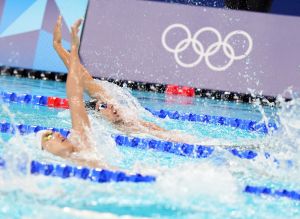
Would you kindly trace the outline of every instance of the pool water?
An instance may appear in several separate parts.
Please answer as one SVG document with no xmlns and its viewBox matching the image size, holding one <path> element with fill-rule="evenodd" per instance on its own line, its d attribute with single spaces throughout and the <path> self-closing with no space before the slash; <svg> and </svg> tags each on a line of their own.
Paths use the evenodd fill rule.
<svg viewBox="0 0 300 219">
<path fill-rule="evenodd" d="M 133 95 L 143 107 L 157 110 L 164 109 L 181 112 L 214 115 L 260 121 L 268 120 L 283 123 L 282 129 L 274 133 L 267 135 L 224 126 L 194 122 L 156 118 L 146 115 L 146 119 L 154 122 L 168 129 L 175 129 L 194 135 L 201 139 L 213 139 L 218 142 L 229 142 L 246 145 L 250 144 L 263 145 L 255 149 L 261 154 L 252 160 L 238 158 L 223 148 L 217 148 L 211 157 L 200 159 L 184 157 L 157 151 L 117 146 L 110 135 L 119 133 L 106 122 L 91 115 L 93 127 L 97 134 L 98 149 L 108 162 L 127 170 L 145 171 L 157 176 L 157 182 L 150 184 L 116 183 L 98 184 L 72 179 L 65 180 L 40 176 L 33 176 L 15 171 L 15 167 L 20 160 L 35 160 L 54 163 L 65 163 L 67 162 L 40 150 L 39 143 L 34 135 L 22 136 L 6 134 L 0 134 L 0 156 L 8 160 L 8 168 L 0 171 L 0 218 L 50 218 L 86 218 L 231 218 L 300 218 L 300 201 L 283 198 L 248 194 L 243 192 L 246 185 L 266 186 L 276 189 L 287 189 L 299 191 L 300 187 L 299 178 L 300 177 L 297 158 L 298 149 L 298 142 L 294 140 L 298 136 L 297 125 L 298 118 L 290 105 L 279 109 L 270 107 L 197 98 L 167 96 L 163 94 L 135 91 L 131 91 Z M 28 104 L 6 103 L 1 103 L 0 120 L 16 124 L 20 123 L 70 129 L 71 125 L 69 111 Z M 60 97 L 65 98 L 65 84 L 60 82 L 47 81 L 8 77 L 0 77 L 1 91 Z M 274 163 L 272 159 L 267 159 L 262 155 L 267 151 L 281 163 Z M 292 165 L 285 165 L 287 160 L 292 160 Z M 289 121 L 295 121 L 292 128 Z M 294 104 L 298 106 L 297 100 Z"/>
</svg>

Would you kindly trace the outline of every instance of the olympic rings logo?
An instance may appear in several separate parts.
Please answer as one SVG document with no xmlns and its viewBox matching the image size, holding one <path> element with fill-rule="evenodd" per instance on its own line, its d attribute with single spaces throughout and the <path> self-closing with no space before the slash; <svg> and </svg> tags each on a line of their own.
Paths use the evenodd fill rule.
<svg viewBox="0 0 300 219">
<path fill-rule="evenodd" d="M 162 35 L 161 41 L 164 48 L 169 52 L 174 54 L 174 57 L 178 65 L 187 68 L 191 68 L 197 66 L 202 60 L 204 57 L 205 62 L 210 69 L 214 71 L 223 71 L 227 69 L 232 65 L 235 60 L 241 60 L 248 56 L 251 52 L 253 47 L 253 41 L 250 35 L 246 32 L 242 30 L 237 30 L 230 32 L 222 41 L 222 37 L 219 31 L 212 27 L 204 27 L 200 29 L 192 36 L 191 32 L 186 26 L 182 24 L 177 23 L 169 26 L 165 29 Z M 229 40 L 236 35 L 241 35 L 247 39 L 248 43 L 248 47 L 244 54 L 240 55 L 236 55 L 233 46 L 229 44 Z M 166 43 L 166 39 L 169 32 L 174 29 L 181 29 L 185 31 L 187 37 L 179 42 L 173 49 Z M 198 57 L 194 62 L 190 63 L 186 63 L 181 60 L 179 54 L 186 50 L 191 44 L 193 49 L 198 56 Z M 216 54 L 222 48 L 225 55 L 230 60 L 223 66 L 216 66 L 211 63 L 210 57 Z M 206 32 L 211 32 L 216 35 L 217 41 L 208 46 L 206 50 L 205 50 L 203 45 L 198 39 L 199 36 Z"/>
</svg>

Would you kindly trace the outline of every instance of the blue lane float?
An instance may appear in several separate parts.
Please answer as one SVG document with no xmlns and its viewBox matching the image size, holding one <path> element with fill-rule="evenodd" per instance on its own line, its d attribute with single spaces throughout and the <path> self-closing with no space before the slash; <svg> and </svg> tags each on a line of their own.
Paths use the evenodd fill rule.
<svg viewBox="0 0 300 219">
<path fill-rule="evenodd" d="M 43 130 L 50 130 L 54 132 L 58 132 L 63 136 L 67 138 L 70 132 L 69 130 L 61 128 L 52 128 L 36 125 L 31 125 L 21 124 L 13 125 L 7 122 L 3 122 L 1 123 L 0 124 L 0 131 L 1 133 L 14 134 L 18 131 L 19 133 L 23 135 L 24 134 L 36 133 Z"/>
<path fill-rule="evenodd" d="M 46 96 L 37 95 L 25 94 L 17 94 L 13 92 L 2 92 L 1 91 L 0 96 L 4 102 L 10 102 L 21 103 L 32 104 L 36 105 L 47 106 L 48 101 L 48 97 Z"/>
<path fill-rule="evenodd" d="M 30 166 L 30 173 L 33 175 L 41 175 L 48 176 L 57 177 L 65 179 L 70 178 L 78 178 L 83 180 L 90 181 L 98 183 L 119 182 L 143 183 L 151 183 L 156 181 L 156 178 L 154 176 L 137 174 L 128 174 L 124 172 L 120 171 L 113 171 L 102 169 L 92 169 L 85 167 L 76 167 L 67 165 L 51 164 L 46 164 L 36 161 L 31 161 Z M 0 168 L 5 168 L 5 161 L 0 156 Z M 19 171 L 24 172 L 25 167 L 21 166 L 23 167 L 19 167 Z"/>
<path fill-rule="evenodd" d="M 264 195 L 278 197 L 283 197 L 294 200 L 300 201 L 300 193 L 292 190 L 291 191 L 289 190 L 284 189 L 280 190 L 275 190 L 267 187 L 263 187 L 253 186 L 247 185 L 244 190 L 244 192 L 256 195 Z"/>
<path fill-rule="evenodd" d="M 175 120 L 187 121 L 194 122 L 200 122 L 210 124 L 226 126 L 234 128 L 238 128 L 244 130 L 258 132 L 267 134 L 268 133 L 277 130 L 278 128 L 276 124 L 271 122 L 267 124 L 251 120 L 247 120 L 236 118 L 232 118 L 220 116 L 214 116 L 202 114 L 186 113 L 179 113 L 178 111 L 158 110 L 157 111 L 146 108 L 151 114 L 155 116 L 163 119 L 168 118 Z"/>
<path fill-rule="evenodd" d="M 214 151 L 214 146 L 199 145 L 195 145 L 183 143 L 177 143 L 159 140 L 147 138 L 130 137 L 121 135 L 114 136 L 116 144 L 119 146 L 124 146 L 136 148 L 147 149 L 151 149 L 159 151 L 171 153 L 182 156 L 197 158 L 206 158 L 210 156 Z M 258 156 L 258 153 L 252 150 L 239 150 L 235 148 L 229 146 L 225 149 L 233 155 L 242 159 L 253 159 Z M 268 158 L 271 156 L 266 152 L 264 157 Z"/>
<path fill-rule="evenodd" d="M 127 136 L 119 135 L 114 136 L 115 140 L 115 141 L 118 146 L 124 146 L 136 148 L 147 149 L 151 149 L 159 151 L 166 152 L 178 155 L 197 158 L 206 158 L 210 156 L 213 152 L 214 148 L 209 146 L 195 145 L 188 144 L 184 143 L 177 143 L 152 139 L 142 138 L 135 137 L 131 138 Z"/>
<path fill-rule="evenodd" d="M 263 123 L 251 120 L 247 120 L 236 118 L 232 118 L 220 116 L 214 116 L 202 114 L 186 113 L 180 113 L 177 111 L 171 111 L 160 109 L 162 110 L 153 110 L 148 108 L 144 108 L 148 111 L 154 116 L 162 119 L 169 118 L 175 120 L 187 121 L 194 122 L 200 122 L 210 124 L 226 126 L 234 128 L 238 128 L 244 130 L 262 133 L 266 134 L 273 131 L 277 130 L 278 126 L 274 123 L 269 122 L 268 124 Z M 44 106 L 48 106 L 48 96 L 35 95 L 27 94 L 17 94 L 13 92 L 1 92 L 0 96 L 4 102 L 8 102 L 23 103 Z"/>
<path fill-rule="evenodd" d="M 229 150 L 233 155 L 243 159 L 253 159 L 258 155 L 257 152 L 256 152 L 252 150 L 245 150 L 241 151 L 236 149 L 237 148 L 227 148 L 228 152 Z M 269 153 L 265 153 L 265 157 L 268 158 Z"/>
</svg>

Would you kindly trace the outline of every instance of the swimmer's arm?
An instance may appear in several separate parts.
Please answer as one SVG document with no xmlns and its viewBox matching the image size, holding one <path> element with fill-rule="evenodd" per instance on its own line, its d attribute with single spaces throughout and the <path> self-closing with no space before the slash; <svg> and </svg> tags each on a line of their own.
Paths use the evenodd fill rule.
<svg viewBox="0 0 300 219">
<path fill-rule="evenodd" d="M 186 134 L 170 130 L 162 131 L 160 131 L 150 130 L 148 134 L 149 134 L 156 137 L 164 140 L 167 141 L 175 142 L 180 143 L 186 143 L 193 144 L 197 143 L 198 140 L 193 136 Z"/>
<path fill-rule="evenodd" d="M 59 16 L 56 23 L 53 33 L 53 46 L 57 53 L 60 57 L 64 63 L 67 68 L 68 69 L 69 69 L 69 65 L 70 53 L 62 47 L 61 41 L 62 37 L 61 29 L 62 23 L 62 18 L 63 17 Z"/>
<path fill-rule="evenodd" d="M 179 139 L 182 140 L 179 138 L 178 140 L 178 133 L 174 137 L 174 132 L 170 130 L 167 130 L 153 123 L 142 120 L 140 120 L 139 123 L 141 125 L 145 128 L 146 133 L 144 134 L 149 134 L 156 137 L 164 140 L 178 142 Z"/>
<path fill-rule="evenodd" d="M 83 99 L 83 87 L 82 74 L 79 73 L 80 69 L 79 62 L 78 49 L 79 39 L 77 35 L 79 27 L 81 24 L 82 20 L 78 20 L 72 27 L 72 31 L 71 35 L 72 39 L 71 51 L 70 62 L 70 66 L 66 84 L 67 95 L 69 102 L 72 124 L 72 129 L 77 132 L 78 132 L 81 137 L 81 140 L 86 141 L 82 143 L 86 143 L 87 139 L 87 135 L 85 129 L 90 127 L 90 124 L 87 113 L 84 106 Z"/>
<path fill-rule="evenodd" d="M 80 70 L 79 70 L 82 74 L 83 85 L 84 89 L 88 92 L 89 96 L 96 98 L 102 101 L 103 102 L 110 102 L 111 98 L 100 85 L 93 80 L 93 78 L 85 67 L 79 62 L 79 66 Z M 53 46 L 57 53 L 60 57 L 64 63 L 67 69 L 69 70 L 70 66 L 70 54 L 67 50 L 63 48 L 61 42 L 62 36 L 61 32 L 62 18 L 63 17 L 59 16 L 56 23 L 53 34 Z"/>
<path fill-rule="evenodd" d="M 196 137 L 179 131 L 171 130 L 167 130 L 153 123 L 141 120 L 140 119 L 140 124 L 146 128 L 147 132 L 146 134 L 149 134 L 158 138 L 168 141 L 184 143 L 194 143 L 200 141 Z"/>
<path fill-rule="evenodd" d="M 112 98 L 100 84 L 96 82 L 95 81 L 85 67 L 84 68 L 82 64 L 81 66 L 82 66 L 81 70 L 82 69 L 84 84 L 84 88 L 88 93 L 89 96 L 93 98 L 95 98 L 101 101 L 106 103 L 111 102 L 113 98 Z"/>
<path fill-rule="evenodd" d="M 163 131 L 163 132 L 167 131 L 167 130 L 153 123 L 142 120 L 139 121 L 140 125 L 141 125 L 148 129 L 150 130 L 148 131 Z"/>
</svg>

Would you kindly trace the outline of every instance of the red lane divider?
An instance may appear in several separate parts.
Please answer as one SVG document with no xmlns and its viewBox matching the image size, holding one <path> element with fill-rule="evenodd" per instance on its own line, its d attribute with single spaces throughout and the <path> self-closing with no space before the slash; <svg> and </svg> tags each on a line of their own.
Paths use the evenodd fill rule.
<svg viewBox="0 0 300 219">
<path fill-rule="evenodd" d="M 178 95 L 186 96 L 191 97 L 195 96 L 195 89 L 191 87 L 183 86 L 182 87 L 177 85 L 167 85 L 165 93 L 167 94 Z"/>
<path fill-rule="evenodd" d="M 47 106 L 50 107 L 59 108 L 63 108 L 68 109 L 69 107 L 68 100 L 63 98 L 53 97 L 48 97 L 48 102 Z"/>
</svg>

